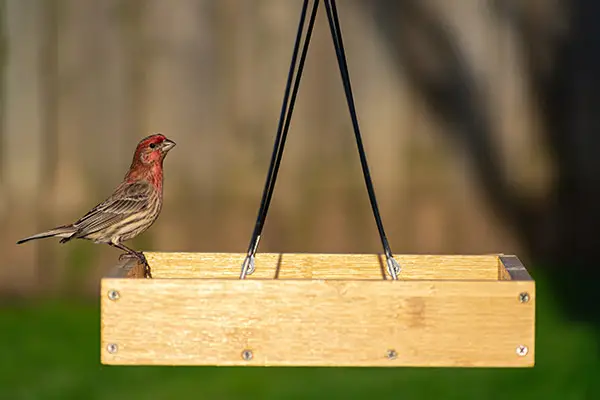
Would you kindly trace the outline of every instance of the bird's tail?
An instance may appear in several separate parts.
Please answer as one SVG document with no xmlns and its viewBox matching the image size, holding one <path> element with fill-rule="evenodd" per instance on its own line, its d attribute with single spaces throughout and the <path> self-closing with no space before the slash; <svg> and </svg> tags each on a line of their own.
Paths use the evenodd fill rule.
<svg viewBox="0 0 600 400">
<path fill-rule="evenodd" d="M 76 229 L 71 225 L 65 225 L 43 232 L 27 237 L 18 241 L 17 244 L 21 244 L 27 242 L 31 240 L 40 239 L 50 237 L 55 237 L 68 238 L 75 233 Z"/>
</svg>

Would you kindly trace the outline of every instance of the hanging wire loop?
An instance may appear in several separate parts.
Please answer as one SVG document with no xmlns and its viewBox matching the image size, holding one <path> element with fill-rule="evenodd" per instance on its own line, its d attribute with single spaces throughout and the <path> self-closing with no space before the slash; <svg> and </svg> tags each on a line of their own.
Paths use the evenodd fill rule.
<svg viewBox="0 0 600 400">
<path fill-rule="evenodd" d="M 319 4 L 319 0 L 314 1 L 298 67 L 297 73 L 295 73 L 296 63 L 304 29 L 309 0 L 304 0 L 299 23 L 287 80 L 273 151 L 262 196 L 261 202 L 257 218 L 248 249 L 247 255 L 242 265 L 240 279 L 244 279 L 255 271 L 255 256 L 270 204 L 281 161 L 288 132 L 301 79 Z M 294 85 L 290 96 L 290 88 L 293 79 Z"/>
<path fill-rule="evenodd" d="M 244 279 L 255 271 L 255 257 L 273 193 L 296 100 L 319 4 L 319 0 L 314 1 L 298 65 L 298 71 L 296 72 L 296 63 L 304 30 L 309 0 L 304 0 L 292 56 L 272 155 L 256 222 L 248 248 L 248 252 L 242 265 L 240 279 Z M 324 0 L 328 20 L 348 107 L 350 114 L 365 183 L 373 213 L 386 258 L 386 268 L 388 273 L 393 280 L 397 280 L 401 269 L 399 264 L 394 258 L 386 236 L 378 206 L 359 127 L 348 69 L 336 4 L 335 0 Z"/>
</svg>

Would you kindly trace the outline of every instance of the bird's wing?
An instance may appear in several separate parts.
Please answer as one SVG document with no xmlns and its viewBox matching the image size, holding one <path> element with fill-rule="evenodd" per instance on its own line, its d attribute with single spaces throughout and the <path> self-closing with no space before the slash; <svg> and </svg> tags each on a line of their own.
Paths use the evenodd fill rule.
<svg viewBox="0 0 600 400">
<path fill-rule="evenodd" d="M 73 236 L 76 237 L 83 237 L 106 228 L 138 212 L 142 211 L 148 207 L 153 187 L 148 182 L 142 181 L 133 183 L 125 184 L 116 189 L 112 196 L 95 207 L 73 224 L 77 230 Z"/>
</svg>

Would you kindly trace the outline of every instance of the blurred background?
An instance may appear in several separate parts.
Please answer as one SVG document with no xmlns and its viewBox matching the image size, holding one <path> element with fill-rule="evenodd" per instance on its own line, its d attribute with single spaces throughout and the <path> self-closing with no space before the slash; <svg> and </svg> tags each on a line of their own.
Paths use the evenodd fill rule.
<svg viewBox="0 0 600 400">
<path fill-rule="evenodd" d="M 14 245 L 22 237 L 77 219 L 109 194 L 125 175 L 138 140 L 153 132 L 162 132 L 179 144 L 165 160 L 165 206 L 157 224 L 131 244 L 138 249 L 159 251 L 244 252 L 250 239 L 273 144 L 302 1 L 298 0 L 1 0 L 0 5 L 0 281 L 0 399 L 337 398 L 492 398 L 600 399 L 600 305 L 597 252 L 600 248 L 600 111 L 600 55 L 600 3 L 590 0 L 339 0 L 338 6 L 361 130 L 386 231 L 394 253 L 503 253 L 519 255 L 538 283 L 536 368 L 527 370 L 243 368 L 187 368 L 106 367 L 99 365 L 99 280 L 115 264 L 119 253 L 109 247 L 76 241 L 60 247 L 55 239 Z M 381 252 L 380 243 L 368 201 L 325 13 L 320 8 L 282 165 L 259 252 Z"/>
</svg>

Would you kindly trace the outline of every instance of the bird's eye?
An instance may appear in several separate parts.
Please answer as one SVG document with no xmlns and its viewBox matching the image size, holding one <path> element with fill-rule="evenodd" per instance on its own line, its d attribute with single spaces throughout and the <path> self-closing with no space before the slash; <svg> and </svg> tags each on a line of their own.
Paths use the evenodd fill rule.
<svg viewBox="0 0 600 400">
<path fill-rule="evenodd" d="M 152 149 L 156 148 L 156 144 L 154 143 L 152 143 L 148 146 Z"/>
</svg>

